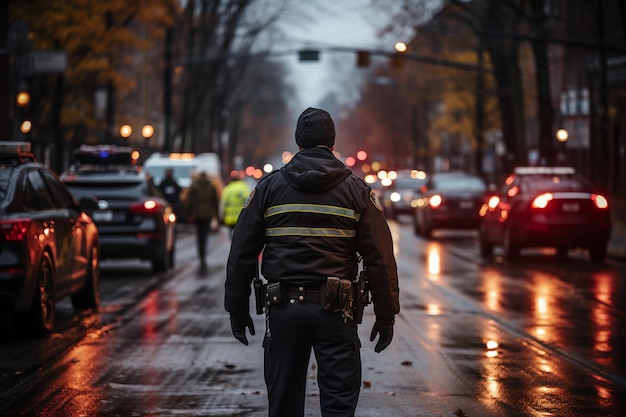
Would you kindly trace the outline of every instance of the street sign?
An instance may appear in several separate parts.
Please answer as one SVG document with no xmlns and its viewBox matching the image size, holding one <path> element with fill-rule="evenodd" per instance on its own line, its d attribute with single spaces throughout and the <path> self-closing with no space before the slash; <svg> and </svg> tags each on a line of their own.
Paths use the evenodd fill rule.
<svg viewBox="0 0 626 417">
<path fill-rule="evenodd" d="M 32 52 L 25 57 L 24 58 L 24 72 L 32 74 L 39 73 L 63 73 L 67 67 L 67 57 L 65 51 L 42 50 Z"/>
<path fill-rule="evenodd" d="M 319 50 L 308 49 L 298 50 L 299 57 L 299 61 L 318 61 L 319 59 Z"/>
</svg>

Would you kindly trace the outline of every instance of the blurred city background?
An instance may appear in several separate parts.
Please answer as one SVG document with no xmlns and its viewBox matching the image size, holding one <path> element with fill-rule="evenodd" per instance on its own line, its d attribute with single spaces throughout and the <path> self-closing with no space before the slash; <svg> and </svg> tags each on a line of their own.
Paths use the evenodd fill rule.
<svg viewBox="0 0 626 417">
<path fill-rule="evenodd" d="M 232 168 L 281 164 L 281 156 L 296 152 L 293 136 L 296 116 L 307 106 L 323 107 L 333 113 L 339 134 L 337 150 L 342 159 L 355 158 L 354 169 L 364 175 L 378 170 L 419 169 L 432 172 L 458 169 L 480 175 L 490 182 L 497 182 L 518 165 L 571 165 L 617 201 L 622 199 L 626 178 L 624 159 L 626 96 L 626 0 L 540 0 L 406 0 L 394 2 L 367 0 L 346 2 L 274 0 L 140 0 L 80 1 L 8 0 L 0 4 L 0 128 L 6 139 L 31 141 L 36 156 L 60 173 L 70 165 L 72 152 L 82 144 L 128 144 L 140 150 L 143 158 L 157 151 L 217 152 L 226 175 Z M 372 27 L 359 43 L 355 19 Z M 319 70 L 323 66 L 332 70 L 320 86 Z M 330 35 L 320 40 L 319 31 Z"/>
</svg>

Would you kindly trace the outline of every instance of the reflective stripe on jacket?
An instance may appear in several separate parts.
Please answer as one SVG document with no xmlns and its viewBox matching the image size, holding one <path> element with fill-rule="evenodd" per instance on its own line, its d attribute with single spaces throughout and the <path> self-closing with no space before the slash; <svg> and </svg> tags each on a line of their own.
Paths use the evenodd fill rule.
<svg viewBox="0 0 626 417">
<path fill-rule="evenodd" d="M 361 254 L 368 274 L 375 312 L 378 319 L 390 319 L 399 312 L 397 267 L 395 262 L 391 234 L 376 197 L 368 186 L 334 157 L 328 148 L 313 148 L 300 151 L 281 171 L 276 171 L 260 181 L 246 202 L 234 230 L 227 268 L 225 307 L 231 313 L 248 312 L 251 283 L 259 254 L 262 250 L 262 275 L 270 282 L 283 282 L 293 285 L 314 281 L 325 282 L 327 277 L 355 279 L 358 271 L 357 255 Z"/>
</svg>

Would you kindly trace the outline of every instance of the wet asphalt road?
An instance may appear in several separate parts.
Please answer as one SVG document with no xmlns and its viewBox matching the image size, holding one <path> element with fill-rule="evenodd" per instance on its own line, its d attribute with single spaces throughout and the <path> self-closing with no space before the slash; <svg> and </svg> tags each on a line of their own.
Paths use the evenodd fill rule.
<svg viewBox="0 0 626 417">
<path fill-rule="evenodd" d="M 532 252 L 524 254 L 519 264 L 510 265 L 499 259 L 485 263 L 479 257 L 474 233 L 439 233 L 429 242 L 413 236 L 410 224 L 392 222 L 400 279 L 402 311 L 397 320 L 393 344 L 378 355 L 367 338 L 374 320 L 370 306 L 360 330 L 362 344 L 363 382 L 357 416 L 623 416 L 626 403 L 626 329 L 623 323 L 626 313 L 626 265 L 612 260 L 603 266 L 591 265 L 583 254 L 572 254 L 569 260 L 558 260 L 551 254 Z M 68 302 L 59 305 L 60 326 L 51 338 L 41 341 L 20 341 L 7 336 L 0 341 L 0 416 L 265 416 L 267 403 L 262 374 L 262 349 L 263 317 L 254 315 L 257 334 L 249 338 L 250 346 L 242 346 L 232 337 L 222 300 L 229 235 L 225 229 L 211 236 L 208 271 L 198 270 L 192 233 L 179 234 L 176 270 L 161 276 L 153 276 L 145 264 L 108 262 L 103 265 L 104 308 L 96 314 L 73 315 Z M 308 382 L 306 416 L 320 416 L 314 363 L 312 359 Z"/>
</svg>

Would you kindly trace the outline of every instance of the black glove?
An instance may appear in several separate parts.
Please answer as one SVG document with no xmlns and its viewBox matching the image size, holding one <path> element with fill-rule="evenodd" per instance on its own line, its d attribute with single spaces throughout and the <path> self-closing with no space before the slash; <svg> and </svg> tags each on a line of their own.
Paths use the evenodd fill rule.
<svg viewBox="0 0 626 417">
<path fill-rule="evenodd" d="M 378 333 L 379 338 L 374 350 L 378 353 L 384 350 L 391 343 L 393 336 L 393 321 L 389 322 L 382 322 L 376 321 L 373 326 L 372 331 L 370 337 L 370 341 L 374 341 Z"/>
<path fill-rule="evenodd" d="M 254 326 L 252 319 L 248 313 L 244 315 L 230 315 L 231 326 L 232 332 L 235 338 L 243 344 L 248 346 L 248 342 L 245 330 L 247 326 L 251 335 L 255 335 L 255 331 Z"/>
</svg>

